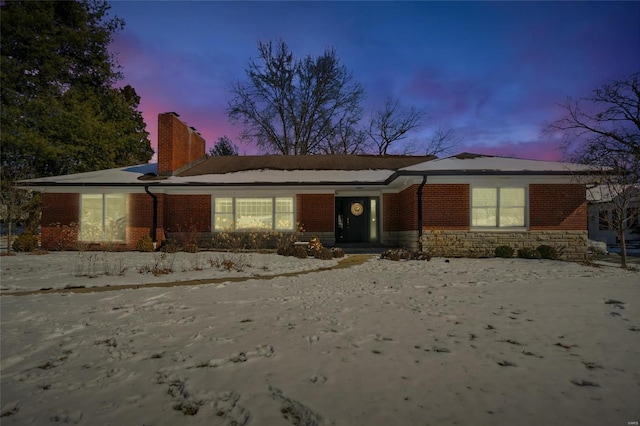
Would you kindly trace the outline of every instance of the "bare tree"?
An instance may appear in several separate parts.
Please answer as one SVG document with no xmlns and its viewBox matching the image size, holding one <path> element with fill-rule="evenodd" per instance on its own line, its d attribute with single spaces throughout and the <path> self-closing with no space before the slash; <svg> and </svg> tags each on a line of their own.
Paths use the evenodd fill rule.
<svg viewBox="0 0 640 426">
<path fill-rule="evenodd" d="M 340 121 L 340 122 L 319 149 L 323 154 L 361 154 L 366 152 L 368 148 L 366 131 L 357 128 L 357 122 L 353 116 Z"/>
<path fill-rule="evenodd" d="M 607 188 L 608 192 L 615 195 L 616 203 L 614 213 L 619 219 L 611 222 L 612 228 L 616 230 L 621 247 L 622 267 L 626 267 L 626 244 L 625 235 L 632 220 L 628 220 L 628 204 L 634 196 L 628 189 L 636 186 L 640 181 L 640 90 L 639 81 L 640 73 L 635 73 L 625 79 L 614 81 L 595 90 L 591 96 L 577 100 L 569 98 L 560 106 L 565 110 L 565 117 L 546 125 L 545 129 L 547 133 L 561 132 L 562 136 L 562 148 L 565 155 L 571 161 L 594 165 L 599 171 L 599 184 Z"/>
<path fill-rule="evenodd" d="M 594 207 L 598 214 L 598 226 L 614 232 L 620 244 L 621 267 L 626 268 L 627 262 L 626 233 L 640 233 L 639 227 L 640 213 L 640 185 L 621 185 L 613 183 L 615 179 L 605 179 L 599 184 L 593 187 L 587 188 L 592 202 L 591 206 Z M 602 176 L 607 176 L 607 173 L 602 173 Z"/>
<path fill-rule="evenodd" d="M 406 108 L 400 105 L 399 101 L 391 98 L 387 98 L 382 109 L 374 112 L 371 117 L 369 123 L 368 134 L 377 149 L 379 155 L 387 155 L 390 147 L 395 142 L 404 139 L 410 131 L 414 130 L 423 125 L 425 120 L 425 112 L 415 107 Z"/>
<path fill-rule="evenodd" d="M 283 40 L 275 43 L 259 41 L 258 46 L 259 60 L 251 60 L 246 71 L 248 81 L 244 83 L 238 82 L 232 86 L 233 99 L 228 104 L 227 112 L 232 122 L 245 125 L 241 137 L 243 141 L 255 141 L 265 152 L 275 152 L 285 155 L 297 155 L 310 154 L 323 151 L 331 137 L 335 135 L 338 127 L 350 121 L 357 122 L 361 115 L 360 105 L 363 95 L 363 88 L 352 80 L 352 76 L 340 62 L 334 49 L 328 49 L 317 57 L 308 56 L 297 61 Z"/>
<path fill-rule="evenodd" d="M 31 177 L 23 174 L 19 177 L 13 176 L 9 176 L 3 168 L 1 175 L 0 182 L 0 219 L 7 227 L 7 246 L 6 250 L 8 254 L 12 251 L 13 229 L 13 225 L 20 221 L 24 221 L 28 222 L 30 218 L 37 216 L 36 211 L 39 211 L 39 201 L 32 191 L 24 190 L 19 187 L 19 179 Z M 27 228 L 33 228 L 32 225 Z M 33 229 L 27 229 L 33 231 Z"/>
<path fill-rule="evenodd" d="M 462 141 L 464 139 L 456 134 L 454 129 L 446 125 L 442 125 L 437 128 L 432 135 L 425 149 L 425 154 L 437 156 L 452 154 L 452 152 Z"/>
</svg>

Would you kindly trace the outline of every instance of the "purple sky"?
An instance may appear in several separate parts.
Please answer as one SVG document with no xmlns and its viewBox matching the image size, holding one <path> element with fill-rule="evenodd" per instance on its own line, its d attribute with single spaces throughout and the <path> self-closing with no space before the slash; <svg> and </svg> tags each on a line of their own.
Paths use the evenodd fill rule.
<svg viewBox="0 0 640 426">
<path fill-rule="evenodd" d="M 334 47 L 343 64 L 364 87 L 367 97 L 364 105 L 367 112 L 380 106 L 387 96 L 397 97 L 403 105 L 425 108 L 430 118 L 426 125 L 407 139 L 426 140 L 438 125 L 448 124 L 464 139 L 457 151 L 556 160 L 561 158 L 556 142 L 540 134 L 541 125 L 560 116 L 558 104 L 568 96 L 581 97 L 610 80 L 623 78 L 640 69 L 640 2 L 236 2 L 112 1 L 111 14 L 125 19 L 127 27 L 117 34 L 111 48 L 123 66 L 124 84 L 131 84 L 141 97 L 141 109 L 155 150 L 158 112 L 174 111 L 202 134 L 210 148 L 219 137 L 227 134 L 239 147 L 241 153 L 257 154 L 256 148 L 239 142 L 240 128 L 229 124 L 225 109 L 230 98 L 230 84 L 244 78 L 249 59 L 257 57 L 257 41 L 283 39 L 297 56 L 320 54 L 326 47 Z"/>
</svg>

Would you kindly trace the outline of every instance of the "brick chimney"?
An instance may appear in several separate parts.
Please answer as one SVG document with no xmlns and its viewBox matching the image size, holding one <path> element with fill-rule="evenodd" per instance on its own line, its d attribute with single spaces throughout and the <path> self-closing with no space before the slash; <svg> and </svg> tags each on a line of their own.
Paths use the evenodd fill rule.
<svg viewBox="0 0 640 426">
<path fill-rule="evenodd" d="M 205 146 L 205 141 L 199 133 L 192 127 L 190 127 L 184 122 L 178 119 L 179 115 L 174 112 L 160 113 L 158 119 L 158 175 L 163 176 L 167 176 L 175 174 L 187 168 L 193 163 L 206 157 Z"/>
</svg>

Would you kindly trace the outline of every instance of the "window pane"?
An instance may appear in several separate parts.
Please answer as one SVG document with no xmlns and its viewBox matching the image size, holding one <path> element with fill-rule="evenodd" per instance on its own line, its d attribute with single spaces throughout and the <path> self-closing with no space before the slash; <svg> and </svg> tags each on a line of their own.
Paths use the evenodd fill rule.
<svg viewBox="0 0 640 426">
<path fill-rule="evenodd" d="M 377 199 L 370 199 L 370 228 L 369 233 L 370 241 L 375 241 L 377 238 Z"/>
<path fill-rule="evenodd" d="M 506 227 L 525 226 L 524 208 L 520 207 L 500 207 L 500 227 Z"/>
<path fill-rule="evenodd" d="M 103 217 L 102 194 L 81 194 L 81 201 L 80 234 L 80 241 L 98 241 L 102 240 L 102 225 Z"/>
<path fill-rule="evenodd" d="M 473 207 L 487 207 L 491 206 L 493 207 L 497 206 L 497 188 L 473 188 L 472 195 Z"/>
<path fill-rule="evenodd" d="M 525 192 L 524 188 L 500 188 L 500 203 L 501 207 L 525 207 Z"/>
<path fill-rule="evenodd" d="M 293 198 L 289 197 L 283 197 L 281 198 L 276 198 L 275 201 L 276 205 L 275 222 L 275 229 L 280 230 L 294 230 Z"/>
<path fill-rule="evenodd" d="M 233 230 L 233 198 L 215 198 L 214 203 L 214 230 L 219 231 L 224 231 Z"/>
<path fill-rule="evenodd" d="M 472 211 L 472 226 L 497 226 L 496 219 L 496 208 L 494 207 L 487 208 L 479 207 L 474 207 Z"/>
<path fill-rule="evenodd" d="M 232 213 L 232 198 L 216 198 L 215 201 L 215 212 L 216 214 L 221 213 Z"/>
<path fill-rule="evenodd" d="M 293 212 L 293 198 L 276 198 L 276 212 L 279 213 L 289 213 Z"/>
<path fill-rule="evenodd" d="M 496 215 L 497 217 L 497 188 L 472 188 L 472 226 L 497 226 Z"/>
<path fill-rule="evenodd" d="M 236 218 L 235 222 L 236 226 L 236 230 L 265 229 L 273 229 L 273 208 L 272 210 L 273 200 L 270 198 L 244 198 L 240 199 L 236 199 Z"/>
<path fill-rule="evenodd" d="M 105 194 L 105 212 L 104 229 L 105 241 L 124 241 L 126 238 L 126 194 Z"/>
</svg>

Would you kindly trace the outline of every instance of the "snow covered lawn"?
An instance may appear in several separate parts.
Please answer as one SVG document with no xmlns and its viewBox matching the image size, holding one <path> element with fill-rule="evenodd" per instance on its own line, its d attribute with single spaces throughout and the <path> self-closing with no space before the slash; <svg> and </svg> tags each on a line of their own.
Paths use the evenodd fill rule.
<svg viewBox="0 0 640 426">
<path fill-rule="evenodd" d="M 300 275 L 232 283 L 77 294 L 68 293 L 1 297 L 1 400 L 3 425 L 67 423 L 89 425 L 448 425 L 452 424 L 531 425 L 625 425 L 640 418 L 640 274 L 611 267 L 594 268 L 566 262 L 512 259 L 462 259 L 396 262 L 372 258 L 360 266 Z M 120 278 L 129 283 L 135 278 L 155 280 L 154 275 L 128 272 L 125 277 L 80 278 L 69 276 L 74 266 L 73 253 L 31 257 L 24 265 L 21 258 L 2 258 L 2 289 L 106 285 Z M 323 266 L 324 262 L 254 254 L 245 274 L 281 271 Z M 189 279 L 198 271 L 180 272 L 178 267 L 169 280 Z M 136 264 L 135 254 L 125 253 L 126 260 Z"/>
<path fill-rule="evenodd" d="M 310 270 L 328 267 L 336 264 L 338 259 L 323 261 L 311 258 L 299 259 L 271 254 L 208 252 L 195 253 L 180 252 L 171 254 L 166 253 L 116 252 L 53 252 L 43 255 L 33 255 L 22 253 L 15 256 L 4 256 L 0 258 L 1 271 L 0 292 L 9 292 L 80 287 L 95 287 L 123 285 L 138 285 L 154 283 L 235 277 L 270 276 L 284 273 Z"/>
</svg>

